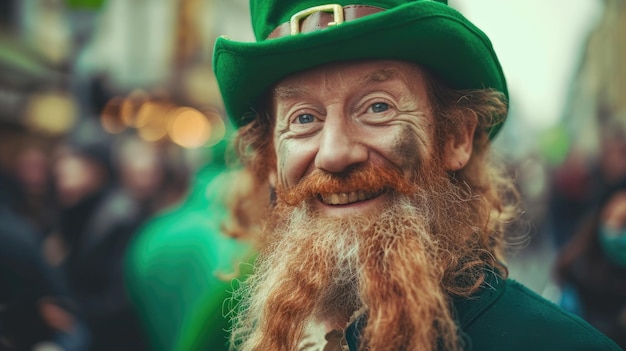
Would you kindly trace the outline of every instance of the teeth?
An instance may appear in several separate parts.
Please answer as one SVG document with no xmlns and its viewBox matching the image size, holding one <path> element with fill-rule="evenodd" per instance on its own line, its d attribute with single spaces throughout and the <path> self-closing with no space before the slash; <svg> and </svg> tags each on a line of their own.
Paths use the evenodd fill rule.
<svg viewBox="0 0 626 351">
<path fill-rule="evenodd" d="M 357 193 L 357 197 L 359 201 L 363 201 L 366 200 L 366 196 L 365 192 L 361 191 L 360 191 L 358 192 Z"/>
<path fill-rule="evenodd" d="M 368 192 L 361 190 L 347 193 L 331 193 L 321 194 L 321 198 L 323 203 L 331 205 L 345 205 L 347 204 L 371 199 L 381 194 L 384 191 L 382 190 L 374 192 Z"/>
<path fill-rule="evenodd" d="M 348 197 L 348 200 L 350 203 L 355 202 L 359 200 L 357 192 L 351 192 Z"/>
</svg>

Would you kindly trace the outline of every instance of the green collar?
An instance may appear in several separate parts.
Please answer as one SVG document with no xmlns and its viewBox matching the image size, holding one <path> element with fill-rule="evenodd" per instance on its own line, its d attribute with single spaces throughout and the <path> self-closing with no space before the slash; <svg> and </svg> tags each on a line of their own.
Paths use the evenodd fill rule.
<svg viewBox="0 0 626 351">
<path fill-rule="evenodd" d="M 490 270 L 485 272 L 485 280 L 483 283 L 481 288 L 473 295 L 468 298 L 461 298 L 457 297 L 453 299 L 453 303 L 455 316 L 460 329 L 463 330 L 469 327 L 480 314 L 497 301 L 504 291 L 505 283 L 506 280 L 494 271 Z"/>
<path fill-rule="evenodd" d="M 467 298 L 453 298 L 453 312 L 461 333 L 461 338 L 463 338 L 466 344 L 471 342 L 463 332 L 466 329 L 487 309 L 500 298 L 505 289 L 505 285 L 506 280 L 492 270 L 485 270 L 485 280 L 477 293 Z M 358 344 L 359 338 L 367 322 L 367 316 L 364 315 L 349 326 L 346 330 L 346 339 L 350 350 L 358 350 Z"/>
</svg>

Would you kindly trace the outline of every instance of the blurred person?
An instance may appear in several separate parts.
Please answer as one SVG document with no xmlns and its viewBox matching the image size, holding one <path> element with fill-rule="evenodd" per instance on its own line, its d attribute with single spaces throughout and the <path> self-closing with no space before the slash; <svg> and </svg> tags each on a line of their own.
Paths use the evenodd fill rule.
<svg viewBox="0 0 626 351">
<path fill-rule="evenodd" d="M 572 150 L 567 156 L 563 163 L 553 170 L 550 179 L 550 192 L 548 202 L 548 216 L 547 229 L 553 239 L 556 249 L 560 248 L 571 238 L 593 202 L 594 188 L 593 165 L 585 156 L 576 150 Z"/>
<path fill-rule="evenodd" d="M 90 146 L 86 147 L 68 144 L 60 146 L 56 152 L 52 167 L 54 186 L 60 209 L 58 229 L 58 234 L 63 244 L 64 252 L 59 253 L 62 257 L 53 259 L 55 262 L 72 259 L 71 253 L 85 241 L 84 235 L 88 230 L 89 223 L 93 215 L 110 192 L 113 185 L 113 173 L 106 145 Z"/>
<path fill-rule="evenodd" d="M 580 318 L 569 314 L 508 277 L 503 255 L 505 227 L 518 213 L 517 195 L 511 181 L 489 157 L 490 143 L 505 119 L 508 109 L 506 81 L 498 60 L 486 35 L 444 1 L 341 1 L 333 5 L 318 1 L 250 1 L 256 43 L 240 43 L 221 36 L 216 42 L 213 63 L 226 109 L 239 128 L 237 143 L 243 165 L 254 175 L 252 189 L 272 189 L 273 197 L 253 197 L 261 208 L 268 209 L 262 233 L 248 233 L 257 239 L 260 250 L 253 273 L 233 296 L 233 340 L 235 350 L 462 350 L 619 350 L 618 346 Z"/>
<path fill-rule="evenodd" d="M 15 168 L 17 177 L 24 186 L 24 193 L 30 195 L 41 196 L 49 190 L 49 161 L 47 155 L 40 148 L 32 146 L 34 147 L 26 147 L 19 151 Z"/>
<path fill-rule="evenodd" d="M 81 320 L 80 314 L 66 285 L 55 269 L 46 262 L 42 253 L 36 227 L 12 210 L 7 204 L 4 189 L 0 189 L 0 262 L 0 350 L 30 351 L 35 349 L 40 343 L 49 342 L 66 351 L 83 351 L 88 343 L 88 334 Z"/>
<path fill-rule="evenodd" d="M 91 333 L 91 344 L 88 350 L 145 350 L 145 342 L 140 331 L 136 316 L 130 304 L 123 282 L 122 264 L 128 243 L 145 217 L 145 210 L 116 182 L 116 172 L 112 160 L 111 140 L 81 140 L 80 136 L 73 136 L 57 154 L 53 167 L 61 211 L 58 239 L 60 248 L 58 257 L 51 259 L 61 265 L 80 309 L 84 314 Z"/>
<path fill-rule="evenodd" d="M 556 265 L 556 278 L 562 289 L 561 305 L 573 312 L 579 314 L 594 326 L 617 342 L 622 348 L 626 348 L 626 177 L 620 182 L 615 182 L 603 195 L 601 200 L 569 242 L 561 249 Z"/>
<path fill-rule="evenodd" d="M 57 214 L 55 210 L 56 206 L 53 195 L 50 165 L 50 149 L 55 143 L 35 140 L 36 135 L 27 135 L 16 147 L 15 152 L 12 156 L 11 172 L 10 181 L 13 185 L 12 196 L 9 204 L 13 209 L 36 227 L 40 236 L 37 240 L 42 241 L 50 232 L 55 224 Z M 8 177 L 4 181 L 9 181 Z"/>
<path fill-rule="evenodd" d="M 134 239 L 126 257 L 125 271 L 126 284 L 150 342 L 152 351 L 228 350 L 228 319 L 224 316 L 223 304 L 231 289 L 231 280 L 235 278 L 243 279 L 249 271 L 249 263 L 240 266 L 240 262 L 249 262 L 255 253 L 250 242 L 239 235 L 254 229 L 247 227 L 256 224 L 264 212 L 256 206 L 246 206 L 241 196 L 248 196 L 252 182 L 250 173 L 232 171 L 225 164 L 225 151 L 226 141 L 222 141 L 209 149 L 209 162 L 197 171 L 183 200 L 166 209 L 146 222 Z M 229 213 L 230 203 L 240 204 L 236 215 Z M 259 197 L 268 197 L 267 189 L 260 189 Z"/>
<path fill-rule="evenodd" d="M 173 150 L 166 150 L 168 146 L 145 141 L 135 136 L 127 136 L 117 140 L 114 150 L 114 162 L 119 178 L 120 186 L 132 199 L 138 203 L 145 213 L 144 218 L 159 211 L 180 200 L 186 190 L 187 169 L 182 163 L 176 164 L 171 164 L 168 159 Z"/>
<path fill-rule="evenodd" d="M 614 187 L 626 176 L 626 131 L 623 122 L 605 119 L 606 124 L 601 127 L 598 135 L 599 145 L 596 157 L 590 158 L 575 148 L 571 151 L 565 160 L 553 173 L 549 206 L 550 230 L 555 240 L 556 247 L 559 249 L 572 238 L 588 213 L 598 206 L 601 196 Z"/>
<path fill-rule="evenodd" d="M 250 243 L 237 237 L 235 233 L 241 226 L 259 221 L 253 218 L 263 214 L 256 208 L 241 209 L 237 218 L 230 218 L 227 204 L 245 192 L 251 181 L 244 173 L 234 173 L 217 164 L 211 164 L 200 170 L 194 180 L 193 185 L 184 201 L 149 220 L 133 241 L 126 260 L 126 280 L 134 305 L 139 312 L 143 324 L 151 343 L 151 349 L 157 351 L 228 350 L 228 320 L 223 314 L 223 304 L 231 289 L 231 279 L 244 277 L 249 270 L 246 265 L 240 267 L 238 262 L 248 262 L 253 251 Z"/>
<path fill-rule="evenodd" d="M 626 177 L 626 121 L 615 120 L 606 122 L 606 124 L 602 126 L 600 136 L 600 145 L 598 166 L 597 173 L 598 177 L 594 177 L 601 183 L 596 185 L 597 189 L 594 189 L 596 193 L 601 194 L 607 190 L 612 188 Z"/>
</svg>

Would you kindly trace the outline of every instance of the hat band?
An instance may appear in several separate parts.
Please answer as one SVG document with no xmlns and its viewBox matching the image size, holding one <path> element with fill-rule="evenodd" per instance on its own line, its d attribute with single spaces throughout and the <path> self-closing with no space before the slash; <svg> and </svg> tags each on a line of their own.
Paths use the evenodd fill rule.
<svg viewBox="0 0 626 351">
<path fill-rule="evenodd" d="M 373 14 L 385 11 L 385 9 L 378 7 L 363 5 L 349 5 L 343 6 L 336 4 L 330 4 L 310 8 L 299 12 L 292 16 L 291 21 L 281 24 L 268 35 L 267 39 L 272 39 L 294 35 L 300 33 L 307 33 L 319 30 L 324 29 L 330 26 L 338 25 L 343 22 L 347 22 Z"/>
</svg>

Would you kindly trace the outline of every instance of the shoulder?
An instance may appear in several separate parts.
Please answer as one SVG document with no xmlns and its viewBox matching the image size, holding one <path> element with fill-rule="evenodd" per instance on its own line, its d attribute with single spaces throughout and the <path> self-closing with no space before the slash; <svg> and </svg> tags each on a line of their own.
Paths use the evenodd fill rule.
<svg viewBox="0 0 626 351">
<path fill-rule="evenodd" d="M 465 338 L 471 343 L 473 350 L 595 350 L 621 350 L 617 345 L 582 319 L 569 313 L 520 284 L 510 279 L 497 286 L 498 294 L 487 294 L 491 299 L 490 303 L 483 303 L 483 308 L 472 320 L 462 327 Z M 484 294 L 478 294 L 477 304 Z"/>
</svg>

